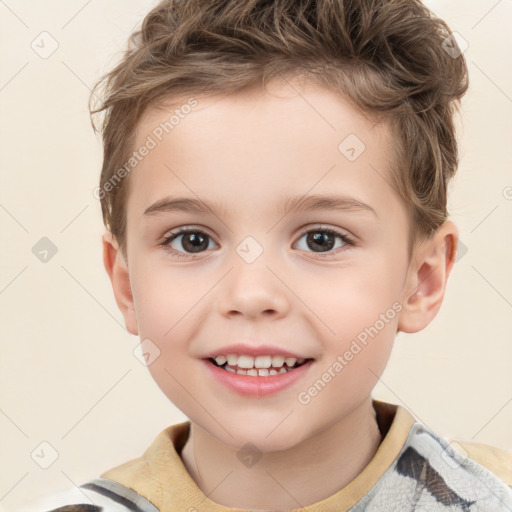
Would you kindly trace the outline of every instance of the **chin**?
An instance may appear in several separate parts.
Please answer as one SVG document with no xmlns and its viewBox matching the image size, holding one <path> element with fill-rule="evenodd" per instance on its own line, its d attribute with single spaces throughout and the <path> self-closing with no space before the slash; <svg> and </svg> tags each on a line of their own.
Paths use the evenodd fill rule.
<svg viewBox="0 0 512 512">
<path fill-rule="evenodd" d="M 283 423 L 284 416 L 282 414 L 266 421 L 245 418 L 240 421 L 233 420 L 226 423 L 226 428 L 231 435 L 227 434 L 221 427 L 215 426 L 214 431 L 210 430 L 208 431 L 220 441 L 236 450 L 242 450 L 244 446 L 252 443 L 261 453 L 287 450 L 299 444 L 310 436 L 311 432 L 305 430 L 305 426 L 303 422 L 300 424 L 290 424 L 286 425 L 286 419 Z"/>
</svg>

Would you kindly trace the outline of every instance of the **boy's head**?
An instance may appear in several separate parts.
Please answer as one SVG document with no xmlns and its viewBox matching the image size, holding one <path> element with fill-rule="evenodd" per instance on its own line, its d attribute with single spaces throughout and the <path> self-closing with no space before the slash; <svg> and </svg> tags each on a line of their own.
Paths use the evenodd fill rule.
<svg viewBox="0 0 512 512">
<path fill-rule="evenodd" d="M 174 97 L 189 97 L 200 94 L 228 94 L 284 76 L 304 76 L 346 97 L 361 114 L 375 121 L 386 119 L 393 133 L 393 160 L 390 169 L 390 183 L 406 206 L 410 221 L 409 246 L 433 233 L 447 217 L 447 184 L 456 171 L 458 160 L 453 116 L 456 104 L 467 90 L 467 70 L 463 54 L 457 55 L 456 45 L 444 21 L 436 17 L 418 0 L 328 0 L 250 1 L 224 0 L 161 1 L 145 18 L 142 28 L 131 36 L 129 48 L 122 62 L 98 83 L 96 89 L 104 86 L 105 100 L 93 113 L 105 112 L 102 128 L 104 146 L 104 160 L 98 192 L 105 224 L 112 233 L 126 257 L 126 205 L 130 188 L 130 176 L 140 160 L 135 140 L 138 123 L 145 112 Z M 175 116 L 151 135 L 156 140 L 167 135 L 177 122 Z"/>
<path fill-rule="evenodd" d="M 148 340 L 156 357 L 149 368 L 161 388 L 192 421 L 225 442 L 240 446 L 249 438 L 270 449 L 290 447 L 346 415 L 366 400 L 386 365 L 397 330 L 414 333 L 429 324 L 441 305 L 457 242 L 457 229 L 446 218 L 447 184 L 457 167 L 457 149 L 453 119 L 454 103 L 467 89 L 467 71 L 463 56 L 445 51 L 449 29 L 417 0 L 354 0 L 212 1 L 186 0 L 160 3 L 144 21 L 123 61 L 105 78 L 106 99 L 96 112 L 104 110 L 104 160 L 99 193 L 105 223 L 114 238 L 104 237 L 105 264 L 129 332 Z M 225 354 L 226 345 L 242 343 L 255 349 L 268 344 L 312 360 L 305 375 L 285 390 L 253 400 L 222 387 L 212 376 L 208 356 Z M 286 414 L 283 405 L 299 411 L 272 436 L 260 425 L 278 425 Z M 310 389 L 315 380 L 325 384 L 321 394 Z M 210 204 L 201 211 L 196 201 Z"/>
</svg>

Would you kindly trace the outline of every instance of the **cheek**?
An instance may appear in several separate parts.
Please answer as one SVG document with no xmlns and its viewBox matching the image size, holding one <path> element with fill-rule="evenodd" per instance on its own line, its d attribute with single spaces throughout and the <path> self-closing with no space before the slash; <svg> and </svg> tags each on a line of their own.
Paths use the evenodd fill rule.
<svg viewBox="0 0 512 512">
<path fill-rule="evenodd" d="M 337 270 L 333 270 L 330 274 L 323 277 L 315 276 L 314 283 L 310 282 L 308 287 L 304 287 L 301 297 L 316 317 L 319 330 L 328 338 L 334 340 L 345 341 L 356 337 L 367 328 L 372 327 L 384 314 L 388 322 L 397 321 L 394 305 L 400 296 L 400 273 L 398 268 L 394 268 L 395 263 L 373 258 L 371 262 L 360 262 L 352 266 Z M 381 321 L 378 329 L 382 330 Z"/>
<path fill-rule="evenodd" d="M 323 340 L 323 351 L 322 366 L 318 372 L 330 371 L 337 376 L 332 378 L 331 393 L 336 389 L 340 392 L 363 398 L 374 387 L 385 368 L 393 347 L 399 314 L 403 306 L 398 302 L 400 285 L 398 262 L 389 260 L 382 252 L 379 257 L 374 257 L 371 261 L 362 261 L 348 269 L 339 270 L 339 276 L 335 276 L 324 286 L 330 293 L 322 294 L 317 286 L 311 287 L 305 302 L 314 305 L 314 312 L 322 321 L 317 321 L 318 337 Z M 325 379 L 321 376 L 322 381 L 329 379 L 329 375 L 325 375 Z"/>
<path fill-rule="evenodd" d="M 139 319 L 139 328 L 141 339 L 148 338 L 156 345 L 159 355 L 148 367 L 154 381 L 175 406 L 189 414 L 191 406 L 191 396 L 201 396 L 196 386 L 194 375 L 194 368 L 199 362 L 190 353 L 190 340 L 196 336 L 200 322 L 194 314 L 193 306 L 197 302 L 198 298 L 194 296 L 190 301 L 182 295 L 168 292 L 162 282 L 152 288 L 152 297 L 143 303 L 138 311 Z"/>
<path fill-rule="evenodd" d="M 196 315 L 197 311 L 194 307 L 209 288 L 195 285 L 186 286 L 186 282 L 177 282 L 170 274 L 166 277 L 164 272 L 144 268 L 134 286 L 134 297 L 140 340 L 150 340 L 154 351 L 158 354 L 148 367 L 153 379 L 168 398 L 179 408 L 188 406 L 190 398 L 184 390 L 184 386 L 192 392 L 190 388 L 190 364 L 195 364 L 189 352 L 189 343 L 196 335 L 200 325 Z"/>
<path fill-rule="evenodd" d="M 164 344 L 173 339 L 175 340 L 183 339 L 176 334 L 187 324 L 187 318 L 194 315 L 193 307 L 208 290 L 207 285 L 201 286 L 201 281 L 183 277 L 181 274 L 153 266 L 145 266 L 136 270 L 135 274 L 137 278 L 132 287 L 134 295 L 134 301 L 140 335 L 146 338 L 162 340 Z"/>
</svg>

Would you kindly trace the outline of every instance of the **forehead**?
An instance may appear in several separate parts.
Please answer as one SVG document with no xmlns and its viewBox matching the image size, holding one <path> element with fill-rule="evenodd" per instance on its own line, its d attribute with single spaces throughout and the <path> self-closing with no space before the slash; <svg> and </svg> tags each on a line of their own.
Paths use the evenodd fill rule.
<svg viewBox="0 0 512 512">
<path fill-rule="evenodd" d="M 274 79 L 263 88 L 259 86 L 249 87 L 240 91 L 223 94 L 185 94 L 161 99 L 158 104 L 146 110 L 138 123 L 136 138 L 138 144 L 143 142 L 142 138 L 153 131 L 156 138 L 164 137 L 177 130 L 188 119 L 187 124 L 195 124 L 196 129 L 220 117 L 238 129 L 243 125 L 251 125 L 255 130 L 264 127 L 268 130 L 286 125 L 290 128 L 293 124 L 297 132 L 302 127 L 308 131 L 310 136 L 317 134 L 321 137 L 324 131 L 342 131 L 349 124 L 353 132 L 364 136 L 367 131 L 378 127 L 373 135 L 383 135 L 389 128 L 386 122 L 376 123 L 376 116 L 360 110 L 345 96 L 330 90 L 315 82 L 302 82 L 299 77 L 287 79 Z M 219 123 L 216 128 L 224 129 L 228 127 Z M 275 125 L 277 119 L 280 126 Z"/>
<path fill-rule="evenodd" d="M 131 177 L 129 203 L 140 217 L 150 205 L 168 195 L 211 198 L 218 203 L 245 205 L 257 206 L 258 201 L 272 202 L 272 198 L 310 193 L 326 194 L 337 190 L 375 205 L 374 209 L 383 208 L 393 194 L 389 177 L 392 137 L 387 123 L 378 123 L 364 116 L 345 98 L 318 85 L 282 81 L 272 83 L 266 90 L 254 88 L 231 94 L 214 96 L 184 95 L 148 110 L 138 125 L 135 147 L 140 147 L 150 140 L 154 146 L 139 164 Z"/>
</svg>

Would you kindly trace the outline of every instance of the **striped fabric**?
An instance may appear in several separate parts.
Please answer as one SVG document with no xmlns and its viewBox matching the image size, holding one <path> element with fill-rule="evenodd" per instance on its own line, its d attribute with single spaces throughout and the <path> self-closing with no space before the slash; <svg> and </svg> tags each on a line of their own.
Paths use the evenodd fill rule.
<svg viewBox="0 0 512 512">
<path fill-rule="evenodd" d="M 143 497 L 133 490 L 126 487 L 119 483 L 102 478 L 98 478 L 74 488 L 46 496 L 30 504 L 25 505 L 14 512 L 159 512 L 156 507 Z"/>
<path fill-rule="evenodd" d="M 376 512 L 397 511 L 418 512 L 428 511 L 451 512 L 485 512 L 512 511 L 512 489 L 487 469 L 457 451 L 444 439 L 436 435 L 417 421 L 411 428 L 408 438 L 399 456 L 377 483 L 354 507 L 350 508 L 350 512 Z"/>
</svg>

